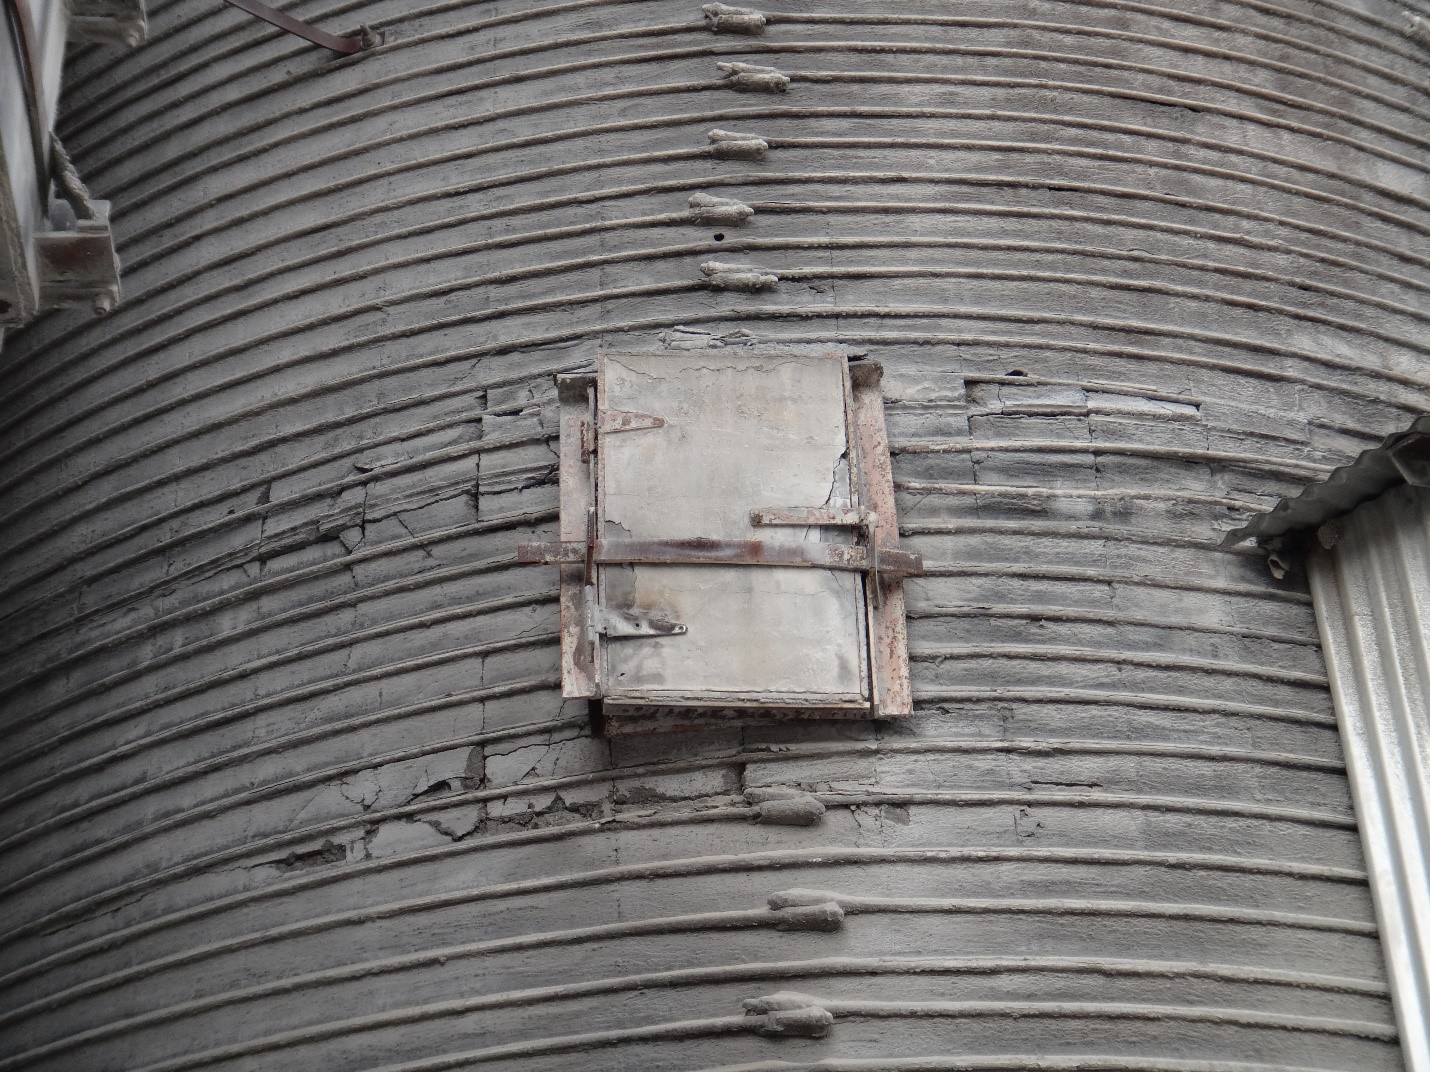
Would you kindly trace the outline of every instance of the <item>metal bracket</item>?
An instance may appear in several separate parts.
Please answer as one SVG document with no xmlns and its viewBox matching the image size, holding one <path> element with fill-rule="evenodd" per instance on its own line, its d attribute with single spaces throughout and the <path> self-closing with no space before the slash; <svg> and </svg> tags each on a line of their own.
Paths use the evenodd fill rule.
<svg viewBox="0 0 1430 1072">
<path fill-rule="evenodd" d="M 105 201 L 89 202 L 96 213 L 97 219 L 77 219 L 68 203 L 52 201 L 51 223 L 56 229 L 35 234 L 34 245 L 39 281 L 39 303 L 41 308 L 82 307 L 102 315 L 112 310 L 120 298 L 119 266 L 108 220 L 109 203 Z"/>
<path fill-rule="evenodd" d="M 1420 487 L 1430 487 L 1430 438 L 1422 435 L 1410 435 L 1386 449 L 1392 463 L 1407 483 Z"/>
</svg>

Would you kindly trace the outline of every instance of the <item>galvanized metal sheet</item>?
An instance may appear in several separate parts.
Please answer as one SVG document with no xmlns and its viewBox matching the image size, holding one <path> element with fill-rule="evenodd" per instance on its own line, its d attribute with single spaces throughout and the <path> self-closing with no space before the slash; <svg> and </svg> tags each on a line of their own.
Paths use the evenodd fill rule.
<svg viewBox="0 0 1430 1072">
<path fill-rule="evenodd" d="M 1331 551 L 1319 549 L 1311 556 L 1309 571 L 1399 1023 L 1405 1064 L 1411 1072 L 1430 1072 L 1430 812 L 1430 490 L 1406 485 L 1392 490 L 1338 522 L 1339 537 Z"/>
<path fill-rule="evenodd" d="M 611 540 L 764 539 L 769 533 L 752 524 L 751 513 L 773 506 L 851 508 L 856 505 L 849 462 L 847 361 L 842 354 L 737 352 L 609 354 L 602 360 L 600 410 L 637 412 L 661 418 L 660 426 L 599 423 L 601 537 Z M 601 603 L 682 623 L 687 632 L 604 643 L 604 693 L 609 700 L 767 705 L 868 706 L 869 694 L 862 577 L 827 570 L 645 564 L 599 568 Z M 848 528 L 811 527 L 782 530 L 782 541 L 852 543 Z"/>
<path fill-rule="evenodd" d="M 1228 534 L 1227 541 L 1230 545 L 1250 538 L 1268 539 L 1301 529 L 1313 528 L 1352 509 L 1411 477 L 1416 471 L 1414 458 L 1418 453 L 1420 472 L 1424 471 L 1425 442 L 1430 439 L 1430 414 L 1417 418 L 1408 429 L 1390 436 L 1375 447 L 1364 452 L 1351 464 L 1337 468 L 1325 480 L 1309 485 L 1297 495 L 1285 498 L 1271 510 L 1254 518 L 1242 527 Z"/>
</svg>

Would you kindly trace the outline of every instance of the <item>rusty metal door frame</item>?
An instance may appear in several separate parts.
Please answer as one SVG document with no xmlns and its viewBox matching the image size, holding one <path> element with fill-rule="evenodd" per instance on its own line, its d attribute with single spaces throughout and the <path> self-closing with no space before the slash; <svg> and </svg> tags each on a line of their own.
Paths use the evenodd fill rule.
<svg viewBox="0 0 1430 1072">
<path fill-rule="evenodd" d="M 601 539 L 597 522 L 599 495 L 598 428 L 657 427 L 665 422 L 641 413 L 605 413 L 597 397 L 607 355 L 602 353 L 597 373 L 559 376 L 561 521 L 559 541 L 520 546 L 518 562 L 557 564 L 561 573 L 563 696 L 590 700 L 611 733 L 703 724 L 698 716 L 703 707 L 727 721 L 734 717 L 761 720 L 810 718 L 901 717 L 912 714 L 903 579 L 923 572 L 921 557 L 900 547 L 881 387 L 882 368 L 872 361 L 848 361 L 846 377 L 846 427 L 858 508 L 836 517 L 783 516 L 789 511 L 759 509 L 750 516 L 753 525 L 835 525 L 853 528 L 853 543 L 802 543 L 791 541 L 694 539 Z M 694 695 L 672 707 L 646 707 L 605 696 L 600 655 L 605 616 L 597 590 L 598 566 L 625 563 L 825 569 L 863 574 L 868 702 L 850 708 L 772 697 L 767 705 L 718 710 Z M 662 621 L 620 622 L 621 636 L 664 635 L 684 630 Z"/>
</svg>

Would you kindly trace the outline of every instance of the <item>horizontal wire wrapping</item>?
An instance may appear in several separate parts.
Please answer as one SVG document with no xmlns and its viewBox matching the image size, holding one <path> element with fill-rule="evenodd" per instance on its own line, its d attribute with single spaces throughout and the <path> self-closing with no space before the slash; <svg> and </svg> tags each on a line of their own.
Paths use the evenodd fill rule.
<svg viewBox="0 0 1430 1072">
<path fill-rule="evenodd" d="M 293 11 L 336 32 L 370 21 L 386 41 L 358 58 L 333 60 L 216 4 L 153 0 L 145 49 L 76 54 L 64 133 L 91 188 L 113 201 L 128 298 L 104 323 L 53 315 L 6 339 L 0 418 L 0 722 L 7 730 L 1 835 L 0 1070 L 295 1068 L 630 1067 L 735 1072 L 1072 1068 L 1037 1040 L 1096 1034 L 1081 1072 L 1278 1072 L 1318 1064 L 1394 1068 L 1392 1019 L 1309 600 L 1299 583 L 1270 581 L 1254 548 L 1219 546 L 1225 526 L 1328 471 L 1426 407 L 1430 128 L 1422 49 L 1395 20 L 1334 0 L 1218 0 L 1175 11 L 1132 0 L 1033 0 L 1015 16 L 971 3 L 774 5 L 759 36 L 711 34 L 696 1 L 574 0 L 502 10 L 481 0 L 304 2 Z M 552 533 L 557 513 L 551 377 L 587 367 L 597 347 L 718 346 L 838 344 L 881 361 L 903 539 L 928 561 L 908 597 L 916 718 L 903 727 L 761 727 L 684 740 L 592 740 L 586 710 L 560 698 L 554 573 L 515 564 L 515 542 Z M 764 99 L 730 92 L 716 62 L 776 66 L 787 92 Z M 795 785 L 818 819 L 806 828 L 767 823 L 755 794 Z M 766 267 L 775 284 L 759 294 L 713 292 L 700 264 Z M 779 1002 L 798 1004 L 819 1043 L 778 1037 Z M 710 131 L 739 131 L 748 160 L 725 156 Z M 997 1023 L 1017 1026 L 1004 1054 L 980 1052 Z M 699 194 L 741 206 L 720 219 L 698 212 Z M 1282 1064 L 1227 1063 L 1254 1045 Z"/>
</svg>

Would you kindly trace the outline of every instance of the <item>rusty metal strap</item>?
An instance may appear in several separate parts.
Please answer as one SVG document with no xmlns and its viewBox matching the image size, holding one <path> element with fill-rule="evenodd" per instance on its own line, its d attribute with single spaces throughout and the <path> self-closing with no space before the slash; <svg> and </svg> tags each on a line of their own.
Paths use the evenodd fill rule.
<svg viewBox="0 0 1430 1072">
<path fill-rule="evenodd" d="M 47 199 L 50 182 L 48 140 L 48 125 L 44 120 L 40 60 L 34 37 L 35 27 L 27 0 L 5 0 L 6 21 L 10 24 L 14 49 L 21 68 L 26 108 L 30 130 L 37 182 L 37 195 L 43 210 Z"/>
<path fill-rule="evenodd" d="M 230 5 L 321 47 L 343 55 L 351 55 L 367 47 L 371 42 L 363 36 L 339 36 L 324 31 L 313 25 L 283 13 L 258 0 L 226 0 Z"/>
<path fill-rule="evenodd" d="M 639 564 L 660 565 L 763 566 L 815 568 L 891 576 L 918 576 L 924 572 L 922 556 L 913 552 L 859 545 L 824 543 L 789 543 L 704 539 L 663 540 L 599 540 L 591 544 L 574 541 L 519 544 L 517 562 L 524 563 L 627 565 Z"/>
</svg>

